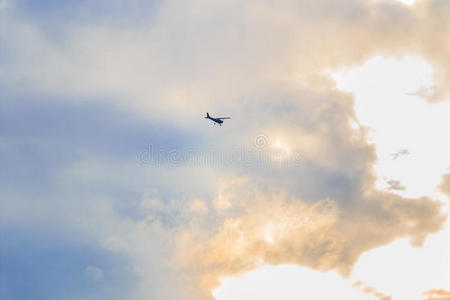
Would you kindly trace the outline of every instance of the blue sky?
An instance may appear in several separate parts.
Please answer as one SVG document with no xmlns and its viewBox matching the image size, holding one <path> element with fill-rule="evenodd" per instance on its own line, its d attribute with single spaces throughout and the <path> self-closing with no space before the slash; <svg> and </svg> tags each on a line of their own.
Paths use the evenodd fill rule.
<svg viewBox="0 0 450 300">
<path fill-rule="evenodd" d="M 92 241 L 85 241 L 68 237 L 72 233 L 67 229 L 62 231 L 53 229 L 57 224 L 52 224 L 53 226 L 45 228 L 39 227 L 35 229 L 13 227 L 15 228 L 2 228 L 1 236 L 3 241 L 0 250 L 0 259 L 2 263 L 1 284 L 1 297 L 7 299 L 59 299 L 63 298 L 74 299 L 81 297 L 89 299 L 120 299 L 126 296 L 133 288 L 136 277 L 130 269 L 130 264 L 125 256 L 112 253 L 92 244 Z M 95 277 L 89 276 L 88 267 L 101 269 L 102 276 Z"/>
</svg>

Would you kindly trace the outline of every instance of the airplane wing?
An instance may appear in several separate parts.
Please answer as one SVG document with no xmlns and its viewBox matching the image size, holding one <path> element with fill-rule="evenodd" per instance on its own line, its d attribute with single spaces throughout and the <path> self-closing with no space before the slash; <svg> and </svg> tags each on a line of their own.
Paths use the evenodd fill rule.
<svg viewBox="0 0 450 300">
<path fill-rule="evenodd" d="M 216 118 L 221 120 L 228 119 L 232 119 L 229 117 L 223 117 L 219 118 Z"/>
</svg>

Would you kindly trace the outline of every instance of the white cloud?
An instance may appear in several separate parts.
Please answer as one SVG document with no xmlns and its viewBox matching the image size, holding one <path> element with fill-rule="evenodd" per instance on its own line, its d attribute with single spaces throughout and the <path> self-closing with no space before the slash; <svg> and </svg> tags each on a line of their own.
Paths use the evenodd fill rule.
<svg viewBox="0 0 450 300">
<path fill-rule="evenodd" d="M 335 75 L 339 89 L 352 92 L 355 96 L 355 109 L 359 122 L 369 128 L 372 132 L 372 140 L 376 147 L 378 159 L 375 169 L 379 179 L 377 187 L 382 188 L 389 188 L 389 182 L 393 180 L 401 182 L 407 189 L 396 189 L 399 194 L 413 197 L 431 195 L 441 181 L 441 177 L 450 163 L 450 122 L 448 116 L 450 112 L 450 101 L 431 104 L 410 93 L 433 84 L 431 66 L 421 59 L 409 57 L 399 60 L 380 57 L 371 59 L 361 66 Z M 399 159 L 392 160 L 392 153 L 398 153 L 399 149 L 404 149 L 403 153 L 410 154 Z"/>
<path fill-rule="evenodd" d="M 265 266 L 245 274 L 239 277 L 222 279 L 220 288 L 215 289 L 213 293 L 216 300 L 231 300 L 282 299 L 287 300 L 302 299 L 319 300 L 328 299 L 371 300 L 375 298 L 354 288 L 350 281 L 344 279 L 334 272 L 320 272 L 293 265 L 281 265 L 279 266 Z"/>
<path fill-rule="evenodd" d="M 103 278 L 103 272 L 100 268 L 93 266 L 89 266 L 85 268 L 85 273 L 88 278 L 94 281 L 102 280 Z"/>
<path fill-rule="evenodd" d="M 422 299 L 422 293 L 432 289 L 450 289 L 450 264 L 448 258 L 448 253 L 450 253 L 450 228 L 448 224 L 445 230 L 437 234 L 430 236 L 422 248 L 412 248 L 406 240 L 398 240 L 389 245 L 364 253 L 356 265 L 353 274 L 353 278 L 361 280 L 378 289 L 393 296 L 393 299 L 406 300 Z"/>
<path fill-rule="evenodd" d="M 372 127 L 379 158 L 378 176 L 401 182 L 413 196 L 426 195 L 439 183 L 442 169 L 448 167 L 448 144 L 443 143 L 449 103 L 443 101 L 450 85 L 448 50 L 448 6 L 442 1 L 428 1 L 409 6 L 389 1 L 291 1 L 242 3 L 237 1 L 169 1 L 163 3 L 149 24 L 142 27 L 122 27 L 105 22 L 52 24 L 61 31 L 62 39 L 56 39 L 31 18 L 24 19 L 20 12 L 12 12 L 1 20 L 0 37 L 7 59 L 0 62 L 0 81 L 13 89 L 75 101 L 93 99 L 139 113 L 155 122 L 185 128 L 208 141 L 198 146 L 216 145 L 224 153 L 236 144 L 250 145 L 258 133 L 267 132 L 281 151 L 302 154 L 304 165 L 287 165 L 277 169 L 253 164 L 214 169 L 209 166 L 136 166 L 139 162 L 107 161 L 99 157 L 82 157 L 57 169 L 55 184 L 72 184 L 89 196 L 68 195 L 58 195 L 59 205 L 47 205 L 69 222 L 110 250 L 130 256 L 139 279 L 138 295 L 144 298 L 202 299 L 210 296 L 210 290 L 224 274 L 230 276 L 259 267 L 264 263 L 295 263 L 325 270 L 335 269 L 348 274 L 360 254 L 402 237 L 408 237 L 419 246 L 429 234 L 439 230 L 445 218 L 439 203 L 426 197 L 412 199 L 376 190 L 372 168 L 376 158 L 374 146 L 367 143 L 368 131 L 361 124 Z M 423 57 L 431 64 L 410 58 L 399 69 L 396 61 L 377 57 L 368 62 L 368 69 L 352 77 L 346 90 L 363 87 L 356 95 L 356 114 L 353 108 L 354 98 L 335 89 L 334 83 L 325 72 L 356 65 L 375 55 L 401 55 L 409 53 Z M 350 287 L 337 276 L 310 271 L 302 274 L 317 276 L 316 282 L 336 282 L 336 291 L 348 296 L 371 297 Z M 233 112 L 233 119 L 221 129 L 206 127 L 202 118 L 206 110 Z M 125 195 L 107 195 L 118 187 L 124 186 L 135 193 L 136 205 Z M 393 161 L 391 154 L 406 148 L 412 154 Z M 171 191 L 176 197 L 152 193 L 154 187 Z M 106 195 L 91 195 L 89 187 L 102 188 Z M 442 101 L 431 106 L 418 97 L 425 96 L 429 102 Z M 126 209 L 137 210 L 137 216 L 125 213 Z M 398 126 L 399 116 L 408 121 Z M 421 172 L 406 172 L 412 166 Z M 99 273 L 91 266 L 91 277 Z M 360 95 L 367 97 L 361 106 Z M 439 131 L 439 137 L 429 133 Z M 291 279 L 296 269 L 287 275 Z"/>
</svg>

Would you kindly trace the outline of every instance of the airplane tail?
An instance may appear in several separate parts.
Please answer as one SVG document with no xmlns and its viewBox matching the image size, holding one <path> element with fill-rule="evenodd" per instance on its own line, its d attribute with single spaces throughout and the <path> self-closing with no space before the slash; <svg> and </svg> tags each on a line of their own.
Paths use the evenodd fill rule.
<svg viewBox="0 0 450 300">
<path fill-rule="evenodd" d="M 209 113 L 207 111 L 205 119 L 206 118 L 210 118 Z"/>
</svg>

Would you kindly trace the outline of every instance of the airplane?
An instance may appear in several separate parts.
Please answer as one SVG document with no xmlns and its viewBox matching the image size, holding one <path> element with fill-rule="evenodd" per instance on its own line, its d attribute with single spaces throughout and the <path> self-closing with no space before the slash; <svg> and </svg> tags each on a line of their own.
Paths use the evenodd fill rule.
<svg viewBox="0 0 450 300">
<path fill-rule="evenodd" d="M 221 126 L 223 122 L 223 120 L 227 119 L 231 119 L 230 117 L 226 117 L 216 118 L 211 117 L 207 111 L 205 119 L 209 119 L 214 122 L 214 126 L 216 123 L 219 124 Z"/>
</svg>

